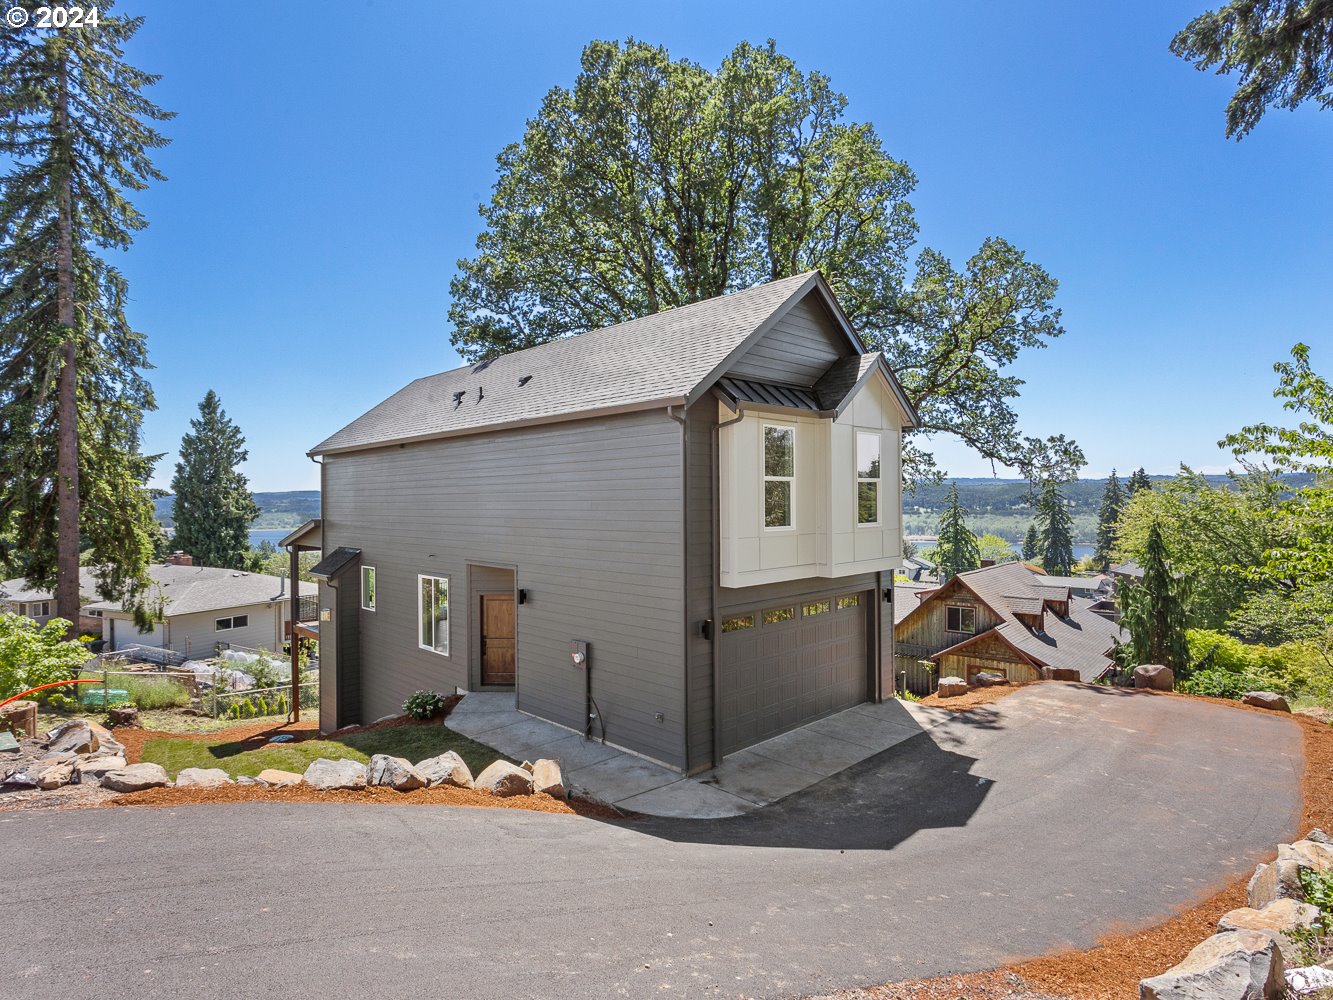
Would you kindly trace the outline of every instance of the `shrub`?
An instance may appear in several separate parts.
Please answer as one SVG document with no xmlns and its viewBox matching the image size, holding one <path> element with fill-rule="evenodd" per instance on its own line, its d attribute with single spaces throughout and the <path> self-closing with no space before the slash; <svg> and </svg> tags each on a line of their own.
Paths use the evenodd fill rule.
<svg viewBox="0 0 1333 1000">
<path fill-rule="evenodd" d="M 1292 642 L 1275 647 L 1246 643 L 1226 634 L 1204 630 L 1188 630 L 1187 635 L 1191 661 L 1197 670 L 1208 672 L 1220 671 L 1249 678 L 1241 691 L 1259 689 L 1276 691 L 1288 695 L 1307 693 L 1325 700 L 1333 693 L 1333 671 L 1314 647 L 1308 644 Z M 1235 688 L 1237 683 L 1228 683 L 1228 687 Z"/>
<path fill-rule="evenodd" d="M 241 717 L 246 718 L 253 718 L 256 714 L 256 708 L 253 702 L 249 698 L 245 698 L 240 704 Z"/>
<path fill-rule="evenodd" d="M 1247 692 L 1259 690 L 1270 690 L 1280 685 L 1271 683 L 1272 679 L 1244 673 L 1237 673 L 1221 668 L 1197 669 L 1188 677 L 1177 684 L 1177 690 L 1189 694 L 1238 700 Z"/>
<path fill-rule="evenodd" d="M 403 704 L 404 711 L 414 719 L 425 720 L 432 718 L 443 712 L 445 699 L 442 694 L 432 691 L 417 691 L 408 698 Z"/>
<path fill-rule="evenodd" d="M 288 701 L 285 694 L 279 694 L 274 706 L 273 714 L 278 715 L 285 715 L 289 713 Z"/>
<path fill-rule="evenodd" d="M 188 706 L 190 702 L 189 691 L 181 684 L 169 678 L 123 678 L 129 700 L 141 710 L 154 710 Z"/>
<path fill-rule="evenodd" d="M 269 707 L 266 699 L 262 695 L 257 698 L 255 704 L 256 714 L 259 716 L 266 716 L 270 714 Z"/>
</svg>

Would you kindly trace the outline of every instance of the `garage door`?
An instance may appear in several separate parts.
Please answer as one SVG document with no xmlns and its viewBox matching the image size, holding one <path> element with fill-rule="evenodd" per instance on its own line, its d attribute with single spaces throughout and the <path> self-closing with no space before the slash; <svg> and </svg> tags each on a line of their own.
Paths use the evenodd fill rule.
<svg viewBox="0 0 1333 1000">
<path fill-rule="evenodd" d="M 867 627 L 870 594 L 840 592 L 792 602 L 772 603 L 728 614 L 721 621 L 719 680 L 721 748 L 724 755 L 867 700 Z"/>
</svg>

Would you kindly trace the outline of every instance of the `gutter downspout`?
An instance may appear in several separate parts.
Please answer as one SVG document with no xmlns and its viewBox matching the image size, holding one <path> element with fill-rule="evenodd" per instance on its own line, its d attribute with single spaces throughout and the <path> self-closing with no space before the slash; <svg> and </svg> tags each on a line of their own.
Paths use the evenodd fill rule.
<svg viewBox="0 0 1333 1000">
<path fill-rule="evenodd" d="M 712 636 L 712 719 L 713 726 L 712 766 L 717 767 L 722 763 L 720 702 L 721 698 L 720 669 L 720 643 L 721 625 L 718 615 L 720 593 L 720 429 L 739 423 L 745 417 L 745 409 L 738 403 L 735 417 L 721 422 L 714 420 L 712 425 L 711 500 L 711 608 L 714 625 Z"/>
</svg>

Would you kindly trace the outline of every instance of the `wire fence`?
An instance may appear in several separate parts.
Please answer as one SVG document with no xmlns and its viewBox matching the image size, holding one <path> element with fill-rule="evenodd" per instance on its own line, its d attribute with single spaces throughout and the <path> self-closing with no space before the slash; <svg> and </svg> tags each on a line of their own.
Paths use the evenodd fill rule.
<svg viewBox="0 0 1333 1000">
<path fill-rule="evenodd" d="M 292 684 L 288 681 L 261 687 L 228 687 L 237 672 L 216 666 L 211 673 L 169 670 L 164 668 L 133 670 L 108 669 L 92 660 L 80 672 L 79 678 L 101 680 L 101 684 L 80 685 L 78 699 L 81 707 L 105 710 L 120 705 L 134 705 L 143 710 L 189 708 L 212 717 L 246 718 L 291 714 Z M 313 678 L 297 684 L 300 709 L 317 709 L 319 704 L 319 681 Z"/>
</svg>

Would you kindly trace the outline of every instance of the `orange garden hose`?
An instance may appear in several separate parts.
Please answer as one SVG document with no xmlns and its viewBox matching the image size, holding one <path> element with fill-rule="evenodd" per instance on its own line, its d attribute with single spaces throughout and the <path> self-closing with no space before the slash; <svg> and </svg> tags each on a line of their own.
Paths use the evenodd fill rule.
<svg viewBox="0 0 1333 1000">
<path fill-rule="evenodd" d="M 69 684 L 82 684 L 93 683 L 102 684 L 102 679 L 77 679 L 47 683 L 20 693 L 0 702 L 0 709 L 12 702 L 23 698 L 28 695 L 47 689 L 61 686 Z"/>
</svg>

